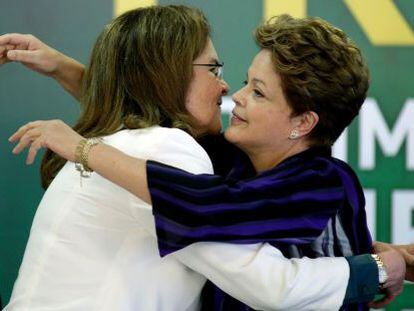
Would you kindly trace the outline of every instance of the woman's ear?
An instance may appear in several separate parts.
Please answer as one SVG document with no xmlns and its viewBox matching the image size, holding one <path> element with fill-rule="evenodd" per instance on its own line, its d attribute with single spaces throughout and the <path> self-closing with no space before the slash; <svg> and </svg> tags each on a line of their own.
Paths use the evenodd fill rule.
<svg viewBox="0 0 414 311">
<path fill-rule="evenodd" d="M 319 121 L 319 117 L 317 113 L 313 111 L 307 111 L 298 116 L 294 117 L 295 130 L 297 131 L 299 135 L 297 136 L 301 137 L 306 135 L 310 133 Z"/>
</svg>

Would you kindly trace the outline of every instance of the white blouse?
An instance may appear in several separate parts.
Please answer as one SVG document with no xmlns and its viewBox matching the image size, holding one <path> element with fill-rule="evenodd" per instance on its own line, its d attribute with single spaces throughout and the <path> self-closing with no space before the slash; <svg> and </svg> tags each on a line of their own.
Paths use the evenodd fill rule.
<svg viewBox="0 0 414 311">
<path fill-rule="evenodd" d="M 89 178 L 83 178 L 81 186 L 79 173 L 73 163 L 68 162 L 58 174 L 44 195 L 35 215 L 25 253 L 7 310 L 112 310 L 194 310 L 198 308 L 200 291 L 205 282 L 205 278 L 180 263 L 172 256 L 160 258 L 155 237 L 140 224 L 145 221 L 148 227 L 154 227 L 154 220 L 151 216 L 151 206 L 147 204 L 123 189 L 95 173 Z M 132 156 L 159 161 L 195 173 L 212 173 L 213 169 L 208 155 L 191 136 L 181 130 L 157 127 L 135 130 L 124 130 L 103 138 L 104 142 Z M 144 219 L 138 215 L 149 215 Z"/>
</svg>

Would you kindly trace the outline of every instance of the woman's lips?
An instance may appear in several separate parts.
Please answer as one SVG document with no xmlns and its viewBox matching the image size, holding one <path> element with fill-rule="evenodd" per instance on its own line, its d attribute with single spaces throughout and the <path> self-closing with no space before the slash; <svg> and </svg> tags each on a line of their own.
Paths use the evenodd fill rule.
<svg viewBox="0 0 414 311">
<path fill-rule="evenodd" d="M 241 123 L 246 122 L 246 120 L 242 118 L 236 113 L 233 110 L 232 112 L 231 123 L 233 124 L 237 124 Z"/>
</svg>

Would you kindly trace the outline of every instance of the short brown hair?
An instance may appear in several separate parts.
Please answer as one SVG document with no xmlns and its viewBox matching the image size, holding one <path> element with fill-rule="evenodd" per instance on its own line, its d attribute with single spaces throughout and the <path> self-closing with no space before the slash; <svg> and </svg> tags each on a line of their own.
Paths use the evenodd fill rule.
<svg viewBox="0 0 414 311">
<path fill-rule="evenodd" d="M 369 72 L 366 64 L 359 49 L 344 32 L 319 18 L 294 18 L 288 15 L 273 17 L 255 30 L 255 40 L 261 48 L 271 50 L 275 71 L 281 76 L 282 88 L 294 115 L 299 115 L 307 111 L 315 111 L 319 117 L 319 122 L 307 137 L 311 145 L 332 145 L 342 132 L 350 123 L 358 113 L 365 99 L 369 84 Z"/>
<path fill-rule="evenodd" d="M 180 128 L 192 133 L 192 119 L 185 106 L 185 98 L 192 76 L 192 62 L 205 49 L 210 35 L 209 25 L 202 11 L 185 6 L 171 5 L 167 6 L 155 6 L 129 11 L 121 15 L 108 24 L 99 36 L 92 51 L 89 64 L 84 74 L 81 101 L 82 113 L 74 129 L 86 138 L 112 134 L 122 127 L 133 129 L 157 125 Z M 66 161 L 48 150 L 42 162 L 41 171 L 43 186 L 46 188 Z"/>
</svg>

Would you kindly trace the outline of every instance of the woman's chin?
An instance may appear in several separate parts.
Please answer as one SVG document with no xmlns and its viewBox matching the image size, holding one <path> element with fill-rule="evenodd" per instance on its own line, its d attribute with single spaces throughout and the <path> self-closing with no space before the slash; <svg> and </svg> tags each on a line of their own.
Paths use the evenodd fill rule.
<svg viewBox="0 0 414 311">
<path fill-rule="evenodd" d="M 214 122 L 214 123 L 209 129 L 208 133 L 212 135 L 217 135 L 221 133 L 222 129 L 222 123 L 220 118 L 218 121 Z"/>
<path fill-rule="evenodd" d="M 234 126 L 231 125 L 225 130 L 224 135 L 225 139 L 229 142 L 235 144 L 238 142 L 237 128 Z"/>
</svg>

